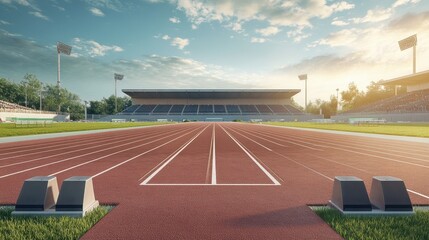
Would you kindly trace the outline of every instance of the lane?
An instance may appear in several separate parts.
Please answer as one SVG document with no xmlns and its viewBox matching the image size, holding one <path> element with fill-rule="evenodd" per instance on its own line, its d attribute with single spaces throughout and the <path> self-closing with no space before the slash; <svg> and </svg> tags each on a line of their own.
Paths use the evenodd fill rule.
<svg viewBox="0 0 429 240">
<path fill-rule="evenodd" d="M 209 124 L 200 135 L 199 135 L 185 148 L 178 154 L 174 158 L 172 157 L 170 162 L 149 181 L 144 180 L 146 184 L 206 184 L 206 180 L 208 179 L 207 170 L 209 165 L 211 165 L 212 159 L 213 139 L 214 124 Z"/>
<path fill-rule="evenodd" d="M 426 204 L 429 203 L 427 198 L 421 196 L 421 194 L 429 196 L 429 185 L 424 181 L 425 177 L 428 173 L 428 169 L 412 163 L 408 163 L 400 159 L 397 155 L 391 154 L 390 158 L 386 157 L 382 153 L 374 154 L 367 153 L 367 149 L 363 148 L 359 151 L 353 151 L 347 150 L 347 143 L 341 148 L 334 148 L 330 147 L 329 151 L 317 152 L 306 151 L 304 152 L 294 152 L 278 149 L 281 158 L 288 158 L 304 166 L 310 170 L 314 171 L 331 179 L 336 176 L 345 175 L 355 175 L 365 180 L 368 189 L 370 189 L 372 176 L 390 175 L 402 178 L 406 182 L 407 186 L 413 193 L 411 195 L 412 199 L 418 203 Z M 284 141 L 284 138 L 292 139 L 287 131 L 280 136 L 272 138 L 280 142 Z M 248 132 L 255 135 L 254 128 L 247 128 Z M 390 149 L 385 148 L 385 151 L 388 155 Z M 262 134 L 258 130 L 255 134 Z M 325 139 L 319 137 L 320 142 Z M 300 135 L 305 136 L 305 131 Z"/>
<path fill-rule="evenodd" d="M 249 149 L 247 149 L 238 141 L 222 126 L 224 124 L 218 124 L 220 129 L 216 132 L 217 145 L 216 146 L 216 160 L 217 182 L 219 184 L 269 184 L 278 185 L 279 183 L 275 178 L 265 172 L 266 171 L 262 166 L 258 165 L 258 161 Z"/>
</svg>

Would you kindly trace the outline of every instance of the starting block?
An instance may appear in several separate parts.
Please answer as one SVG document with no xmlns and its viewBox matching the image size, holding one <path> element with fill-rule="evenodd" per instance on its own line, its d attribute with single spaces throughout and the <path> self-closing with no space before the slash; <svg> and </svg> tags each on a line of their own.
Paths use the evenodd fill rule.
<svg viewBox="0 0 429 240">
<path fill-rule="evenodd" d="M 413 211 L 412 204 L 404 183 L 401 179 L 395 177 L 387 176 L 374 176 L 372 182 L 370 194 L 370 198 L 372 205 L 381 210 L 386 211 Z"/>
<path fill-rule="evenodd" d="M 332 195 L 331 199 L 329 202 L 331 205 L 342 212 L 355 211 L 371 211 L 372 209 L 371 205 L 364 183 L 362 179 L 352 176 L 338 176 L 335 177 Z"/>
<path fill-rule="evenodd" d="M 15 207 L 15 211 L 11 212 L 13 216 L 60 216 L 83 217 L 87 213 L 99 206 L 99 202 L 95 200 L 92 178 L 79 176 L 77 177 L 72 177 L 64 180 L 60 191 L 58 191 L 58 186 L 56 177 L 52 176 L 38 176 L 26 180 L 23 185 Z"/>
</svg>

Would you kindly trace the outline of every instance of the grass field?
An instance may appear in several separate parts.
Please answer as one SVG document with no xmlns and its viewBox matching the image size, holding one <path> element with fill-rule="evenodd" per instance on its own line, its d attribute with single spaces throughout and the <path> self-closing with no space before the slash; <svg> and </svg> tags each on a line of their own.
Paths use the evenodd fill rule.
<svg viewBox="0 0 429 240">
<path fill-rule="evenodd" d="M 315 212 L 345 239 L 352 240 L 362 239 L 369 240 L 396 240 L 425 239 L 429 239 L 429 212 L 423 211 L 416 211 L 416 214 L 412 216 L 365 216 L 343 216 L 336 210 L 328 208 L 320 208 L 315 210 Z"/>
<path fill-rule="evenodd" d="M 368 125 L 354 125 L 343 123 L 344 124 L 332 123 L 321 123 L 299 122 L 268 122 L 263 124 L 279 126 L 306 128 L 322 129 L 327 130 L 335 130 L 353 132 L 357 132 L 379 134 L 383 134 L 405 136 L 424 137 L 429 138 L 429 124 L 390 124 Z"/>
<path fill-rule="evenodd" d="M 132 127 L 147 126 L 157 125 L 164 124 L 168 124 L 168 122 L 129 122 L 121 123 L 99 122 L 70 122 L 66 123 L 54 123 L 45 127 L 41 126 L 20 126 L 16 127 L 14 123 L 8 123 L 0 124 L 0 137 L 28 135 L 39 134 L 54 133 L 65 132 L 80 131 L 101 129 L 122 128 Z"/>
<path fill-rule="evenodd" d="M 15 207 L 5 206 L 7 207 L 0 207 L 0 239 L 8 239 L 15 240 L 19 239 L 48 240 L 53 239 L 78 239 L 94 225 L 111 210 L 111 207 L 103 206 L 105 207 L 99 207 L 82 218 L 60 217 L 12 217 L 11 214 Z"/>
</svg>

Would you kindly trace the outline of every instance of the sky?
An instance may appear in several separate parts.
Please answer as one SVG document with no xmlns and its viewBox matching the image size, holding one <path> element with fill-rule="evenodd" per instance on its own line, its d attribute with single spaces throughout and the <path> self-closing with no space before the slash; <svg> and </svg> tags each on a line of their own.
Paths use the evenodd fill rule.
<svg viewBox="0 0 429 240">
<path fill-rule="evenodd" d="M 124 80 L 118 82 L 118 96 L 124 96 L 120 89 L 236 89 L 257 89 L 261 88 L 302 89 L 294 98 L 299 104 L 304 105 L 304 81 L 300 81 L 297 76 L 301 74 L 308 74 L 308 100 L 313 101 L 318 98 L 328 100 L 331 95 L 336 95 L 336 89 L 345 90 L 350 82 L 354 82 L 362 91 L 373 81 L 386 80 L 412 73 L 412 50 L 399 51 L 398 41 L 417 33 L 417 72 L 429 70 L 429 0 L 364 0 L 358 1 L 344 0 L 303 0 L 291 1 L 267 0 L 99 0 L 0 0 L 0 76 L 16 82 L 22 81 L 26 73 L 33 73 L 44 83 L 57 84 L 57 58 L 56 43 L 60 41 L 73 47 L 71 56 L 61 55 L 61 86 L 79 95 L 82 100 L 99 100 L 115 93 L 114 72 L 125 75 Z"/>
</svg>

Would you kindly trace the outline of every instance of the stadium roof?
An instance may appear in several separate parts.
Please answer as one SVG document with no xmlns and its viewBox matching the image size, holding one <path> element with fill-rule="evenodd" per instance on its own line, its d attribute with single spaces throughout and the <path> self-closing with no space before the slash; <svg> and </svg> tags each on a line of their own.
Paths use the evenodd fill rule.
<svg viewBox="0 0 429 240">
<path fill-rule="evenodd" d="M 429 71 L 423 71 L 425 72 L 421 72 L 396 78 L 384 81 L 380 84 L 385 85 L 416 85 L 425 83 L 429 83 Z"/>
<path fill-rule="evenodd" d="M 122 91 L 126 94 L 133 98 L 177 98 L 196 99 L 207 98 L 216 99 L 259 98 L 279 99 L 290 98 L 301 91 L 298 89 L 123 89 Z"/>
</svg>

